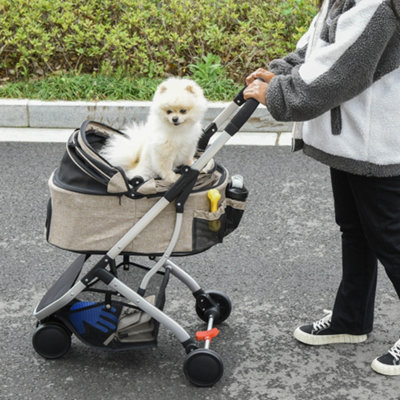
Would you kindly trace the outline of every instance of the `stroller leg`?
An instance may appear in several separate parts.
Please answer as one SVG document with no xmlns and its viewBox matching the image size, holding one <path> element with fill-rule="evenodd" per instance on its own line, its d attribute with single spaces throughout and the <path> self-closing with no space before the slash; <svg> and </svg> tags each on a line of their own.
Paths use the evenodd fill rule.
<svg viewBox="0 0 400 400">
<path fill-rule="evenodd" d="M 191 291 L 196 300 L 196 311 L 201 320 L 209 324 L 210 322 L 210 318 L 212 318 L 212 324 L 218 324 L 226 320 L 230 315 L 232 307 L 229 297 L 223 293 L 215 290 L 204 291 L 198 283 L 186 272 L 171 261 L 167 259 L 165 266 L 169 269 L 171 273 L 187 286 Z"/>
<path fill-rule="evenodd" d="M 170 242 L 165 252 L 161 258 L 157 262 L 155 266 L 146 274 L 142 280 L 138 293 L 143 296 L 147 288 L 148 284 L 150 280 L 160 269 L 164 267 L 165 264 L 172 252 L 175 247 L 179 237 L 181 230 L 183 219 L 183 213 L 176 213 L 176 219 L 174 231 Z"/>
<path fill-rule="evenodd" d="M 170 260 L 167 260 L 165 264 L 172 274 L 182 282 L 194 293 L 198 292 L 201 288 L 199 284 L 187 273 L 182 269 L 175 264 Z"/>
</svg>

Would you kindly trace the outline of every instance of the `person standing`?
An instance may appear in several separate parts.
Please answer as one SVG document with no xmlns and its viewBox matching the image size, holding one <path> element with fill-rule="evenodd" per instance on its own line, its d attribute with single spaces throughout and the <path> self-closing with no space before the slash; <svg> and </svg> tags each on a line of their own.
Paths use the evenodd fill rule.
<svg viewBox="0 0 400 400">
<path fill-rule="evenodd" d="M 378 259 L 381 263 L 400 298 L 400 20 L 400 0 L 325 0 L 305 35 L 300 39 L 294 52 L 281 59 L 272 61 L 268 70 L 260 68 L 248 76 L 243 97 L 256 99 L 265 105 L 277 121 L 297 121 L 294 126 L 293 150 L 302 149 L 305 154 L 329 166 L 330 170 L 336 221 L 342 233 L 342 276 L 332 311 L 316 322 L 298 327 L 294 332 L 294 337 L 301 342 L 311 345 L 323 345 L 333 343 L 357 343 L 365 341 L 373 326 Z M 400 375 L 400 338 L 388 352 L 374 360 L 371 365 L 376 372 L 387 375 Z M 400 331 L 393 334 L 399 337 Z"/>
</svg>

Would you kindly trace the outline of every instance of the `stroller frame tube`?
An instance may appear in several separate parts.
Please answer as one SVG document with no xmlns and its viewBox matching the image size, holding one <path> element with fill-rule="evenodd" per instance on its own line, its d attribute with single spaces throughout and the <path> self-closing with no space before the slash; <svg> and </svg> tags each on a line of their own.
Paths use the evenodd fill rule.
<svg viewBox="0 0 400 400">
<path fill-rule="evenodd" d="M 167 249 L 163 255 L 159 260 L 149 271 L 143 278 L 139 289 L 138 293 L 142 295 L 145 291 L 151 278 L 164 266 L 167 260 L 170 256 L 178 241 L 181 230 L 183 218 L 183 213 L 176 213 L 176 219 L 175 228 L 170 242 Z"/>
<path fill-rule="evenodd" d="M 207 330 L 210 331 L 213 327 L 214 321 L 214 317 L 211 315 L 210 315 L 207 326 Z M 204 349 L 209 349 L 210 347 L 211 340 L 209 339 L 207 339 L 205 340 Z"/>
<path fill-rule="evenodd" d="M 240 106 L 234 102 L 232 102 L 216 117 L 212 123 L 215 124 L 218 130 L 221 126 Z"/>
<path fill-rule="evenodd" d="M 193 293 L 195 293 L 201 290 L 201 286 L 187 273 L 185 271 L 170 260 L 167 260 L 165 264 L 166 266 L 170 271 L 172 275 L 173 275 L 187 286 L 192 292 Z"/>
<path fill-rule="evenodd" d="M 191 167 L 194 170 L 200 171 L 203 167 L 204 168 L 207 164 L 214 156 L 224 145 L 231 137 L 231 135 L 225 131 L 223 131 L 219 137 L 207 148 L 203 154 Z"/>
</svg>

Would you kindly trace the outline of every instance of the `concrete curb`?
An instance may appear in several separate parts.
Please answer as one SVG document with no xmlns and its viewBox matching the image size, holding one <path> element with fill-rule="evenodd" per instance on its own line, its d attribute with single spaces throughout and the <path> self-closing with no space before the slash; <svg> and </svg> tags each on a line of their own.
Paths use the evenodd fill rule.
<svg viewBox="0 0 400 400">
<path fill-rule="evenodd" d="M 30 128 L 0 127 L 0 143 L 5 142 L 38 142 L 61 143 L 65 143 L 73 132 L 74 128 Z M 227 145 L 256 146 L 291 146 L 291 132 L 246 132 L 240 131 L 227 142 Z M 216 133 L 211 142 L 217 138 L 220 133 Z"/>
<path fill-rule="evenodd" d="M 84 120 L 89 119 L 105 123 L 119 130 L 131 122 L 139 122 L 144 120 L 148 113 L 150 102 L 128 101 L 101 101 L 97 102 L 75 101 L 46 101 L 23 99 L 0 99 L 0 127 L 56 128 L 78 128 Z M 243 126 L 242 130 L 248 132 L 286 132 L 291 131 L 292 124 L 274 120 L 264 106 L 259 106 L 247 123 Z M 230 103 L 215 102 L 210 104 L 204 122 L 205 126 L 211 121 Z"/>
</svg>

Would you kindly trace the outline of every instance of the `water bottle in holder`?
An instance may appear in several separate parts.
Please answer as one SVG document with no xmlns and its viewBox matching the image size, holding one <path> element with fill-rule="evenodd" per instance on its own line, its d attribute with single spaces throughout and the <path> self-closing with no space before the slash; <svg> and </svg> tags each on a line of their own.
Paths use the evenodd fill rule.
<svg viewBox="0 0 400 400">
<path fill-rule="evenodd" d="M 231 180 L 226 189 L 226 200 L 227 204 L 226 211 L 226 223 L 225 234 L 229 234 L 231 232 L 236 229 L 239 224 L 243 214 L 245 208 L 248 195 L 248 191 L 245 187 L 243 177 L 240 175 L 235 175 L 231 177 Z"/>
</svg>

